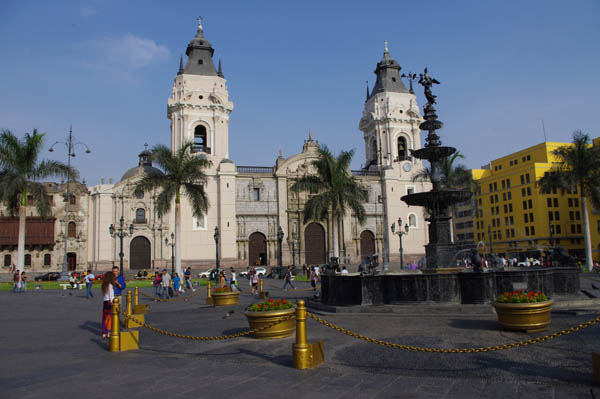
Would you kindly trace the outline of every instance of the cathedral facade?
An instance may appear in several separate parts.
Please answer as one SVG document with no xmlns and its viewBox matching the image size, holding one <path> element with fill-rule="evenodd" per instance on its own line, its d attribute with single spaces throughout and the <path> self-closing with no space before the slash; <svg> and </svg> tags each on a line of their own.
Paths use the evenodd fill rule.
<svg viewBox="0 0 600 399">
<path fill-rule="evenodd" d="M 333 254 L 332 220 L 303 222 L 303 208 L 310 194 L 292 192 L 290 188 L 297 178 L 314 172 L 311 162 L 318 157 L 319 142 L 309 133 L 299 141 L 299 153 L 285 159 L 280 153 L 271 166 L 237 166 L 229 157 L 229 118 L 234 109 L 220 62 L 216 68 L 213 59 L 214 49 L 204 34 L 203 26 L 199 23 L 196 35 L 186 48 L 186 63 L 182 58 L 166 108 L 171 127 L 171 147 L 174 152 L 188 141 L 194 141 L 193 152 L 212 161 L 212 166 L 205 171 L 208 179 L 205 187 L 210 203 L 206 216 L 194 217 L 187 199 L 182 195 L 181 258 L 183 267 L 214 266 L 217 248 L 222 266 L 274 265 L 278 264 L 278 231 L 282 232 L 281 254 L 284 264 L 324 264 Z M 402 232 L 407 227 L 409 232 L 402 236 L 405 262 L 417 261 L 424 256 L 428 231 L 422 208 L 410 208 L 400 200 L 401 196 L 414 192 L 428 191 L 431 187 L 428 182 L 413 182 L 413 176 L 424 169 L 421 160 L 412 157 L 410 151 L 421 147 L 419 124 L 422 120 L 414 93 L 405 87 L 399 74 L 400 66 L 390 55 L 386 45 L 383 57 L 375 68 L 376 82 L 372 90 L 368 90 L 363 112 L 358 125 L 363 137 L 366 157 L 364 169 L 351 172 L 368 191 L 368 199 L 365 203 L 366 221 L 361 225 L 353 214 L 347 212 L 338 231 L 341 263 L 359 263 L 366 256 L 378 254 L 385 266 L 399 262 L 399 238 L 390 227 L 402 220 Z M 68 268 L 104 270 L 119 262 L 120 238 L 109 233 L 110 225 L 118 230 L 123 219 L 123 253 L 125 269 L 145 269 L 170 265 L 173 250 L 174 212 L 160 217 L 155 212 L 155 196 L 151 193 L 135 196 L 132 188 L 144 173 L 159 170 L 153 167 L 150 153 L 147 149 L 140 152 L 138 165 L 127 171 L 117 183 L 102 183 L 85 189 L 78 198 L 86 203 L 77 216 L 82 228 L 78 238 L 83 249 L 76 263 Z M 36 266 L 33 271 L 61 270 L 64 249 L 60 236 L 71 219 L 56 207 L 54 245 L 43 250 L 52 253 L 52 264 Z M 2 247 L 3 254 L 16 253 L 16 248 Z M 27 245 L 27 251 L 36 251 L 36 246 Z M 215 228 L 219 229 L 218 244 L 215 238 Z"/>
</svg>

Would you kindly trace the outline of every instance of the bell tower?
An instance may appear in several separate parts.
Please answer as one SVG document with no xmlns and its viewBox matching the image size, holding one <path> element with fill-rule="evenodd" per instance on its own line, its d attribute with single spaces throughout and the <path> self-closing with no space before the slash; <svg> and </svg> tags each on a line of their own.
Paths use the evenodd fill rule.
<svg viewBox="0 0 600 399">
<path fill-rule="evenodd" d="M 193 152 L 204 154 L 217 165 L 221 159 L 229 157 L 228 137 L 229 115 L 233 109 L 233 103 L 229 101 L 226 81 L 222 72 L 221 61 L 216 70 L 213 60 L 214 49 L 204 35 L 202 19 L 198 17 L 198 26 L 196 35 L 189 43 L 186 50 L 187 61 L 185 65 L 181 56 L 179 69 L 175 78 L 171 96 L 168 100 L 167 115 L 171 122 L 171 150 L 176 151 L 186 141 L 194 141 Z"/>
<path fill-rule="evenodd" d="M 365 166 L 366 170 L 396 169 L 401 174 L 401 168 L 412 170 L 413 160 L 410 151 L 421 147 L 419 124 L 422 122 L 415 95 L 412 89 L 412 74 L 404 75 L 399 74 L 401 68 L 397 61 L 390 57 L 387 40 L 385 44 L 383 58 L 378 62 L 375 71 L 376 81 L 372 91 L 367 87 L 367 94 L 362 117 L 359 123 L 359 129 L 363 132 L 366 159 Z M 403 76 L 410 80 L 410 89 L 406 88 L 402 81 Z M 404 166 L 407 162 L 411 166 Z"/>
</svg>

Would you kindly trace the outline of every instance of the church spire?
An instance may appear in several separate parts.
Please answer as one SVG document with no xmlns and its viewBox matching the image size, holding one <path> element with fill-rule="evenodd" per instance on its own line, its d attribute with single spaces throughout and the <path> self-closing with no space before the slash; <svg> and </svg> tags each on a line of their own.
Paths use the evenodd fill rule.
<svg viewBox="0 0 600 399">
<path fill-rule="evenodd" d="M 198 26 L 196 35 L 189 43 L 186 50 L 186 54 L 188 57 L 187 63 L 182 73 L 187 74 L 209 76 L 217 76 L 217 72 L 213 63 L 212 57 L 214 53 L 214 50 L 209 42 L 205 37 L 201 16 L 198 19 Z"/>
<path fill-rule="evenodd" d="M 182 55 L 180 55 L 180 62 L 179 69 L 177 74 L 180 75 L 184 73 L 183 62 Z"/>
<path fill-rule="evenodd" d="M 369 96 L 369 98 L 380 92 L 388 92 L 409 93 L 409 92 L 404 85 L 400 77 L 399 72 L 401 68 L 397 61 L 390 57 L 387 39 L 384 43 L 384 53 L 381 61 L 377 63 L 376 70 L 373 72 L 377 75 L 375 85 Z"/>
<path fill-rule="evenodd" d="M 368 81 L 366 81 L 366 97 L 365 102 L 368 101 L 369 97 L 370 97 L 369 88 Z"/>
<path fill-rule="evenodd" d="M 224 78 L 224 76 L 222 70 L 222 65 L 221 60 L 219 57 L 218 69 L 217 76 L 222 77 L 220 78 Z"/>
</svg>

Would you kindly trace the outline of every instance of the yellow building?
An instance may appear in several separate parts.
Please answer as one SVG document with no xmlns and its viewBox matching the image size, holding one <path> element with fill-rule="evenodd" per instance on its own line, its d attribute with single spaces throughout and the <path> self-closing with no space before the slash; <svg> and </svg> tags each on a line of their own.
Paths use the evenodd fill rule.
<svg viewBox="0 0 600 399">
<path fill-rule="evenodd" d="M 584 243 L 582 213 L 579 195 L 576 189 L 570 192 L 561 193 L 557 188 L 550 194 L 541 194 L 536 183 L 556 162 L 552 153 L 556 148 L 570 144 L 567 143 L 544 142 L 493 161 L 483 169 L 473 169 L 473 176 L 479 185 L 480 192 L 476 194 L 477 208 L 475 219 L 475 241 L 485 246 L 486 252 L 493 252 L 503 256 L 522 258 L 528 256 L 539 257 L 553 244 L 566 248 L 570 254 L 584 258 Z M 590 228 L 592 232 L 592 246 L 598 250 L 599 222 L 592 222 L 593 218 L 599 219 L 598 212 L 593 217 L 590 211 Z"/>
<path fill-rule="evenodd" d="M 593 259 L 600 262 L 600 209 L 596 209 L 590 203 L 589 209 L 591 209 L 589 217 L 590 219 L 590 228 L 592 248 L 592 255 Z M 593 140 L 593 146 L 600 146 L 600 137 Z"/>
</svg>

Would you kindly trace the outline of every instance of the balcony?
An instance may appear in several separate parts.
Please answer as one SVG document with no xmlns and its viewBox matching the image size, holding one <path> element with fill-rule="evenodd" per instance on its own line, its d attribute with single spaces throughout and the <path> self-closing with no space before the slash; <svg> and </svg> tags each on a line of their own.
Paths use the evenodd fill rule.
<svg viewBox="0 0 600 399">
<path fill-rule="evenodd" d="M 211 148 L 206 146 L 196 145 L 194 145 L 192 151 L 193 153 L 197 153 L 201 152 L 202 153 L 211 154 Z"/>
</svg>

